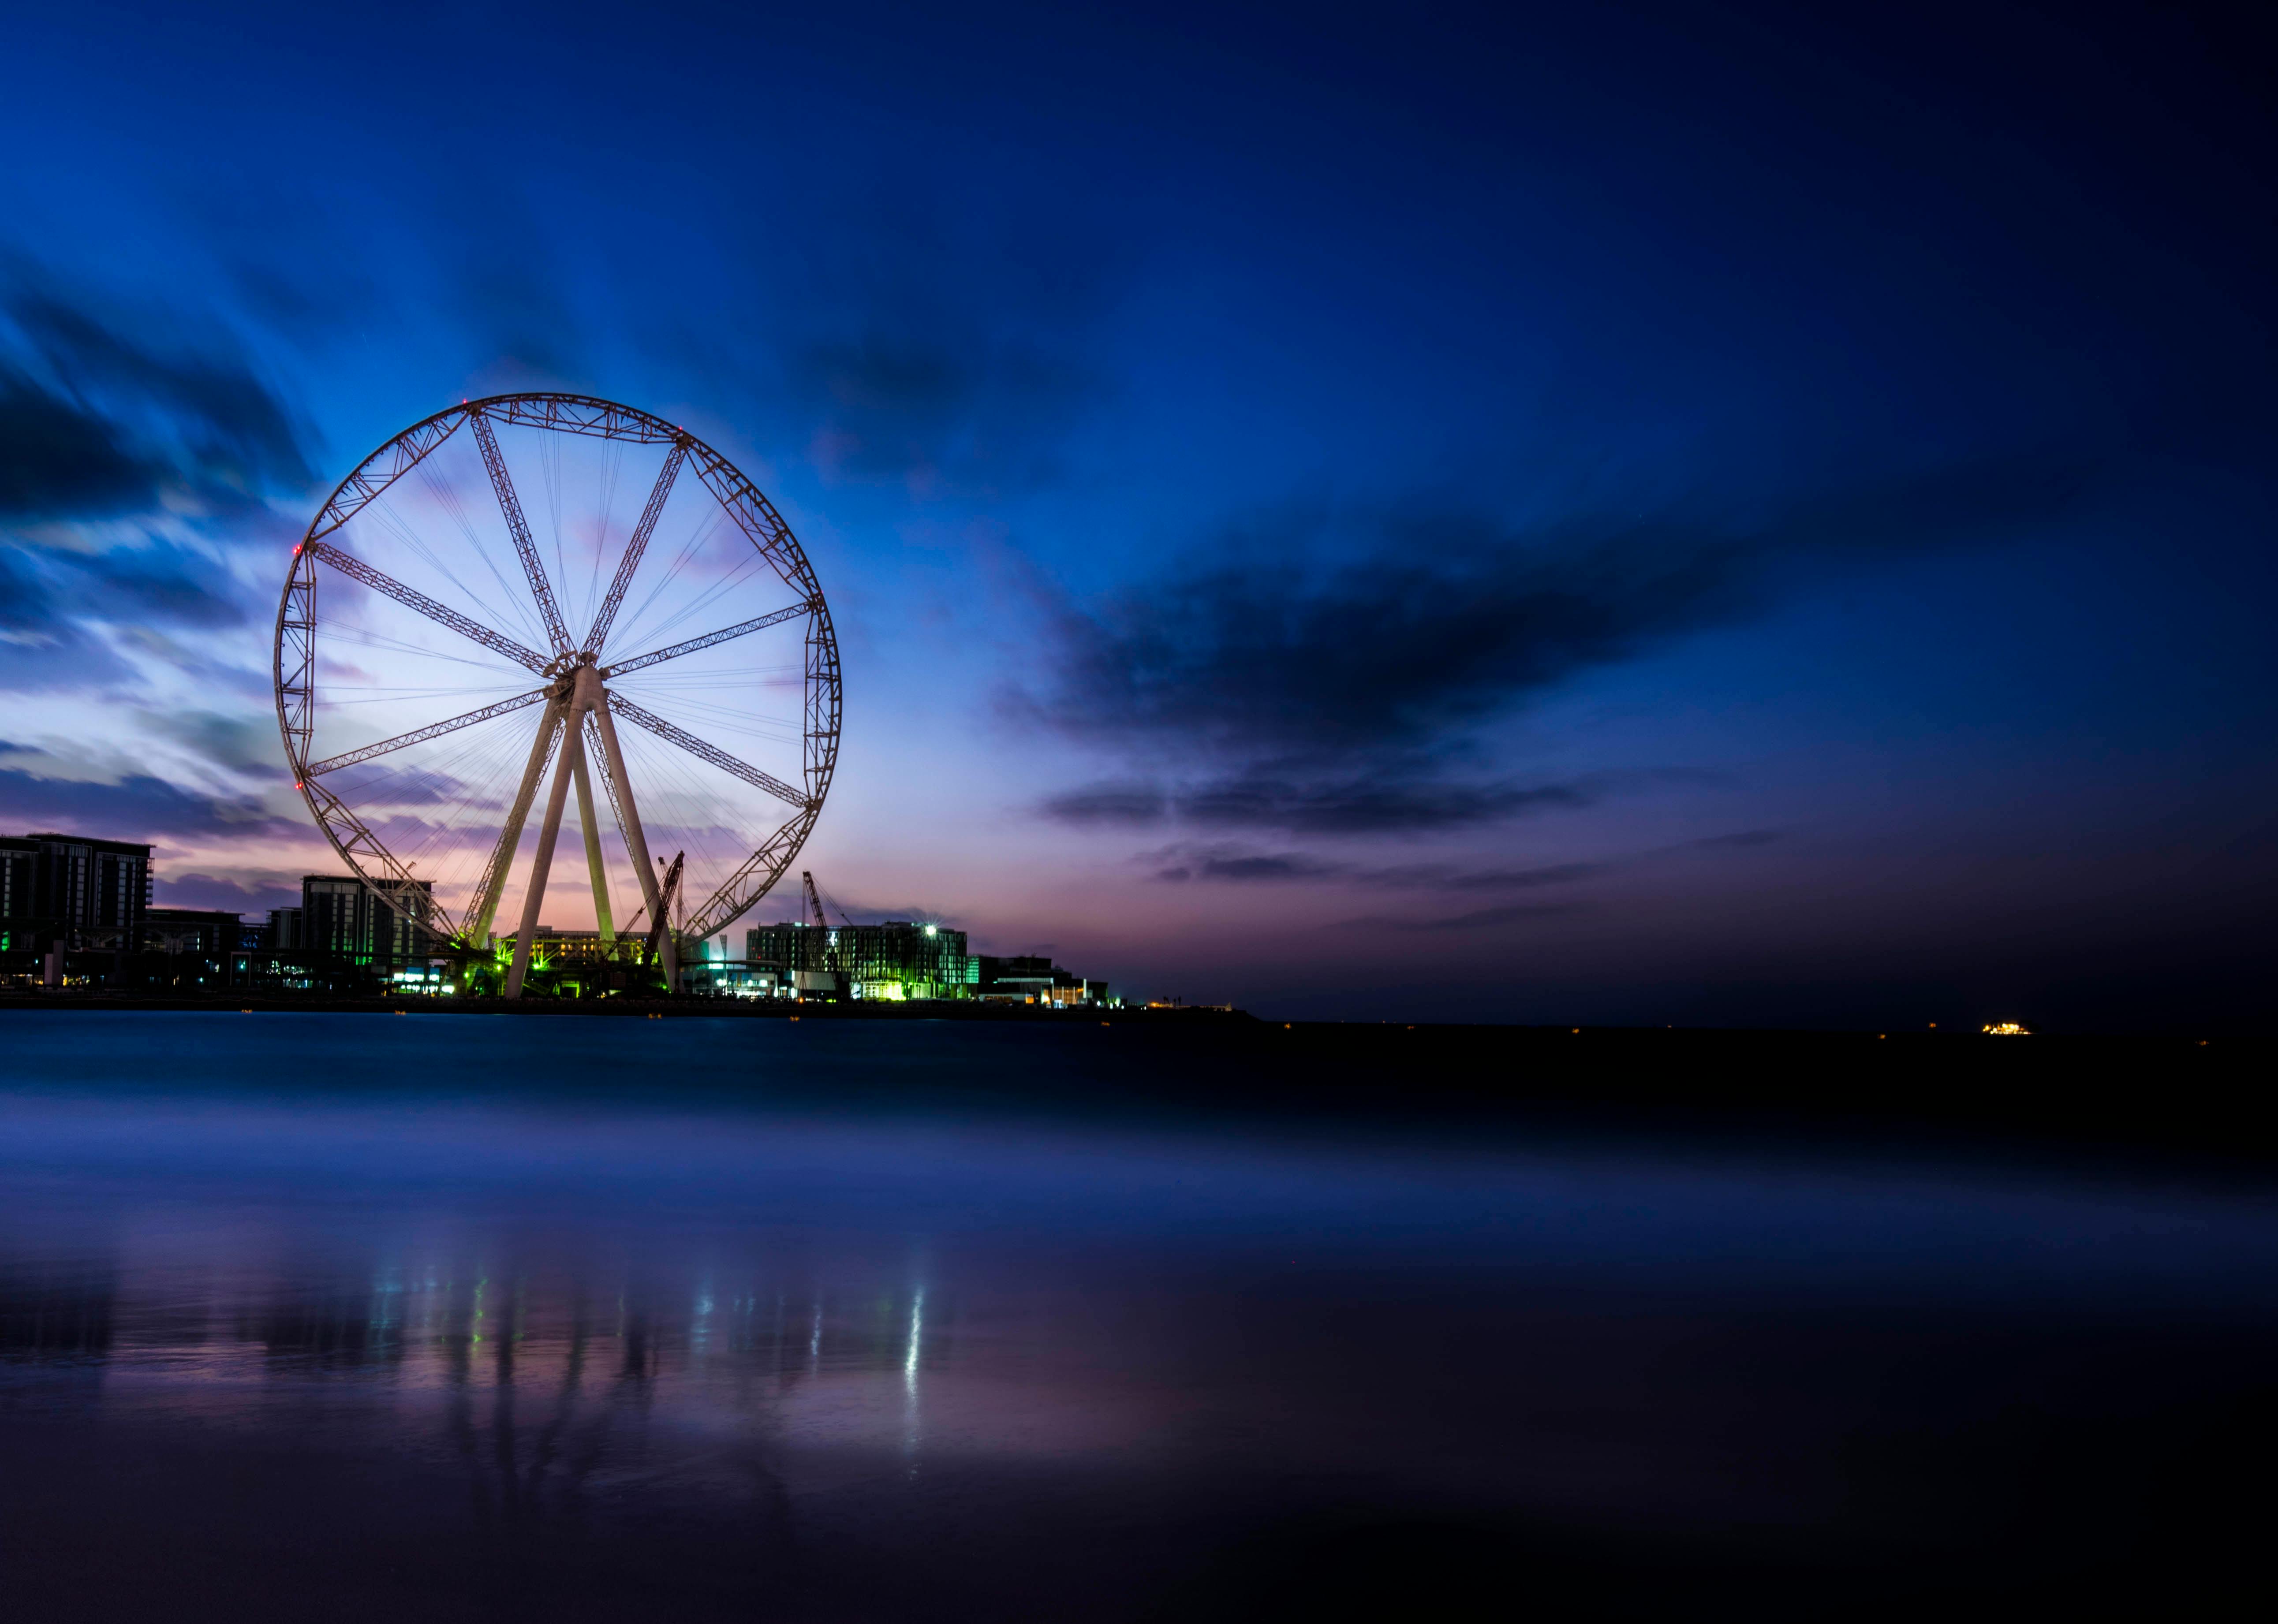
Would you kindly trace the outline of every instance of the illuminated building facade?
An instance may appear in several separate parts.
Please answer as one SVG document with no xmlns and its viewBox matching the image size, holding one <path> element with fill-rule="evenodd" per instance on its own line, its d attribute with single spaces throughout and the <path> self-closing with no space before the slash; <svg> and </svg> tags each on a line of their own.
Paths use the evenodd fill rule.
<svg viewBox="0 0 2278 1624">
<path fill-rule="evenodd" d="M 52 833 L 36 833 L 19 837 L 0 837 L 0 950 L 26 951 L 103 949 L 140 950 L 150 891 L 149 846 Z"/>
<path fill-rule="evenodd" d="M 890 920 L 882 924 L 825 928 L 798 922 L 762 925 L 746 932 L 745 962 L 756 972 L 774 972 L 779 981 L 802 993 L 839 994 L 859 998 L 936 999 L 971 997 L 979 975 L 979 963 L 968 953 L 967 933 L 936 925 Z"/>
</svg>

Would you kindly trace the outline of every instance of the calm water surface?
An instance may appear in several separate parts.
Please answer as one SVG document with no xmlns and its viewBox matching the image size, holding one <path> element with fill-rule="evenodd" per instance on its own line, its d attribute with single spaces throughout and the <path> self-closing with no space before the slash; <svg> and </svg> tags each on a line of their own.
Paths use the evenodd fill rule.
<svg viewBox="0 0 2278 1624">
<path fill-rule="evenodd" d="M 2261 1577 L 2278 1336 L 2278 1206 L 2253 1182 L 1826 1140 L 1693 1143 L 1647 1123 L 1387 1122 L 1145 1106 L 1149 1071 L 1236 1066 L 1082 1027 L 7 1013 L 0 1018 L 0 1589 L 9 1617 L 813 1620 L 1912 1615 L 2044 1605 L 2131 1614 Z"/>
</svg>

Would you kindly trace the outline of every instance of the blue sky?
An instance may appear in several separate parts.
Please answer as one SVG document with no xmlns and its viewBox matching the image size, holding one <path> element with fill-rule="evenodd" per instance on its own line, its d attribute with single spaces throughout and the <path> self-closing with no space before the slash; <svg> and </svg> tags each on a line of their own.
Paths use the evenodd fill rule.
<svg viewBox="0 0 2278 1624">
<path fill-rule="evenodd" d="M 71 827 L 157 842 L 164 899 L 261 908 L 325 854 L 284 774 L 269 703 L 269 625 L 289 548 L 325 491 L 374 445 L 462 395 L 524 386 L 591 390 L 686 423 L 737 459 L 791 518 L 829 595 L 846 649 L 846 749 L 810 859 L 851 911 L 948 917 L 995 951 L 1043 948 L 1122 987 L 1303 1016 L 1877 1025 L 2242 1025 L 2268 1010 L 2278 841 L 2272 801 L 2271 141 L 2262 45 L 2213 12 L 1967 7 L 1861 23 L 1799 7 L 1325 11 L 407 8 L 377 27 L 285 10 L 85 8 L 11 21 L 0 126 L 0 827 Z"/>
</svg>

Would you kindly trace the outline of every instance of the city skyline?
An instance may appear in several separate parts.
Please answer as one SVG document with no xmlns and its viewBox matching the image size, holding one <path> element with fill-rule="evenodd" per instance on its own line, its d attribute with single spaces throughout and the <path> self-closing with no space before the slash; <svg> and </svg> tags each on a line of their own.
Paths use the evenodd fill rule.
<svg viewBox="0 0 2278 1624">
<path fill-rule="evenodd" d="M 573 8 L 545 35 L 501 17 L 454 19 L 445 52 L 279 11 L 142 19 L 129 40 L 59 15 L 25 20 L 0 126 L 0 825 L 153 842 L 160 903 L 265 911 L 332 858 L 285 773 L 270 689 L 271 623 L 293 547 L 325 493 L 376 445 L 459 398 L 525 388 L 590 392 L 684 423 L 733 458 L 783 511 L 813 560 L 845 644 L 846 721 L 837 781 L 803 858 L 858 915 L 949 919 L 994 953 L 1049 952 L 1115 983 L 1293 1016 L 1760 1025 L 2245 1025 L 2267 1011 L 2277 883 L 2268 412 L 2273 217 L 2251 85 L 2213 23 L 1973 13 L 1968 57 L 1932 43 L 1966 14 L 1882 21 L 1643 6 L 1548 20 L 1425 14 L 1397 37 L 1316 19 L 1299 42 L 1263 17 L 1203 31 L 1181 14 L 684 18 L 656 33 Z M 730 928 L 798 914 L 778 891 Z"/>
</svg>

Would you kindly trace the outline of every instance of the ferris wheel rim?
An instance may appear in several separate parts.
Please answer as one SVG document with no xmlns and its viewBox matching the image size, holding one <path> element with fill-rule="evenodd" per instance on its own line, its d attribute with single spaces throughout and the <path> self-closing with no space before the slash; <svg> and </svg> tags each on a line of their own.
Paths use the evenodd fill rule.
<svg viewBox="0 0 2278 1624">
<path fill-rule="evenodd" d="M 680 934 L 697 941 L 724 929 L 766 896 L 795 859 L 816 822 L 835 774 L 843 716 L 843 683 L 835 629 L 825 596 L 803 546 L 773 503 L 730 459 L 688 430 L 646 410 L 601 397 L 560 391 L 524 391 L 465 400 L 431 414 L 379 444 L 333 487 L 295 545 L 279 603 L 272 646 L 272 679 L 280 734 L 295 787 L 335 853 L 375 898 L 393 911 L 449 940 L 460 938 L 466 926 L 428 891 L 428 914 L 418 917 L 379 881 L 418 883 L 347 803 L 319 782 L 338 759 L 310 760 L 314 702 L 315 621 L 291 619 L 296 593 L 312 593 L 321 543 L 467 424 L 488 420 L 602 438 L 675 446 L 674 456 L 686 453 L 715 500 L 798 599 L 807 618 L 802 677 L 801 774 L 805 791 L 790 816 L 724 878 Z M 564 647 L 541 674 L 552 690 L 568 682 L 577 669 Z M 299 633 L 300 683 L 287 684 L 287 633 Z M 490 708 L 485 714 L 539 701 L 543 690 Z M 640 710 L 613 693 L 606 708 L 621 713 Z M 383 477 L 371 477 L 377 467 L 409 444 L 412 453 L 390 461 Z M 596 663 L 599 649 L 579 649 L 585 665 Z M 387 872 L 375 877 L 367 862 Z"/>
</svg>

